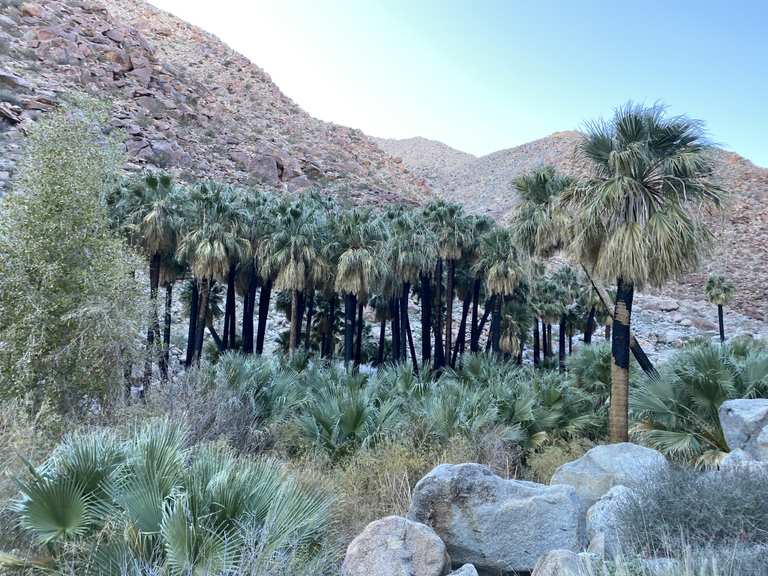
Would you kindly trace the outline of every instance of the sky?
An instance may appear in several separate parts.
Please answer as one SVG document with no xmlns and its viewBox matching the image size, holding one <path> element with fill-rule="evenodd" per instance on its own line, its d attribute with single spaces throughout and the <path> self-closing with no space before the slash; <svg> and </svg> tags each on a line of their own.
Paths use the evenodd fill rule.
<svg viewBox="0 0 768 576">
<path fill-rule="evenodd" d="M 618 0 L 205 0 L 149 0 L 153 4 L 211 32 L 266 71 L 285 94 L 316 118 L 361 129 L 369 135 L 393 138 L 424 136 L 478 156 L 514 146 L 563 130 L 579 129 L 589 120 L 610 115 L 615 107 L 629 101 L 666 104 L 670 114 L 684 114 L 705 121 L 710 139 L 758 164 L 768 168 L 768 0 L 645 0 L 641 3 Z"/>
</svg>

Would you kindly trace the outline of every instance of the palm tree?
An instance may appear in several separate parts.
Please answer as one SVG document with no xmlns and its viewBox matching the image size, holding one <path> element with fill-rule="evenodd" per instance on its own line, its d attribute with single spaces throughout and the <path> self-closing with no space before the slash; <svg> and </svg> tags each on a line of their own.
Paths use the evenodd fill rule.
<svg viewBox="0 0 768 576">
<path fill-rule="evenodd" d="M 381 221 L 374 217 L 370 210 L 356 208 L 339 213 L 337 218 L 335 232 L 341 251 L 336 269 L 335 288 L 338 293 L 342 294 L 345 302 L 344 343 L 344 360 L 347 367 L 353 356 L 353 344 L 355 339 L 356 315 L 360 317 L 358 306 L 362 306 L 367 302 L 376 271 L 376 252 L 384 234 Z M 362 321 L 358 327 L 358 334 L 362 334 Z M 360 360 L 355 353 L 355 364 Z"/>
<path fill-rule="evenodd" d="M 634 290 L 646 285 L 659 286 L 698 264 L 702 248 L 711 235 L 696 219 L 692 205 L 704 203 L 719 203 L 722 191 L 710 181 L 712 166 L 703 137 L 701 124 L 683 117 L 665 118 L 663 108 L 629 104 L 618 109 L 610 121 L 599 121 L 588 125 L 580 150 L 592 165 L 592 175 L 576 186 L 568 188 L 561 196 L 562 208 L 573 216 L 571 251 L 592 277 L 615 280 L 617 288 L 616 301 L 613 313 L 612 356 L 613 361 L 609 431 L 611 442 L 627 441 L 628 436 L 628 406 L 630 327 Z"/>
<path fill-rule="evenodd" d="M 398 344 L 395 359 L 407 360 L 406 347 L 410 350 L 414 371 L 418 371 L 418 366 L 408 312 L 408 305 L 412 286 L 420 281 L 422 305 L 422 323 L 425 317 L 431 318 L 431 285 L 428 277 L 431 266 L 436 257 L 436 237 L 430 228 L 425 227 L 423 219 L 401 211 L 389 216 L 389 235 L 386 242 L 382 245 L 382 262 L 391 275 L 390 282 L 391 294 L 395 300 L 393 319 L 393 326 L 397 326 L 399 333 L 392 343 Z M 422 366 L 429 362 L 429 353 L 425 356 L 424 343 L 422 343 Z M 427 332 L 427 343 L 431 339 Z M 422 324 L 422 334 L 425 328 Z"/>
<path fill-rule="evenodd" d="M 561 287 L 562 305 L 562 311 L 560 316 L 558 336 L 559 344 L 559 371 L 565 372 L 566 348 L 566 336 L 568 332 L 568 314 L 575 304 L 581 290 L 580 282 L 575 270 L 569 266 L 562 266 L 553 274 L 553 280 Z"/>
<path fill-rule="evenodd" d="M 475 272 L 480 274 L 484 277 L 487 290 L 493 301 L 490 342 L 492 351 L 498 354 L 500 350 L 502 307 L 504 298 L 513 294 L 525 275 L 524 267 L 514 241 L 514 237 L 509 229 L 498 227 L 489 231 L 480 238 L 480 246 L 477 259 L 473 267 Z"/>
<path fill-rule="evenodd" d="M 534 284 L 535 297 L 533 303 L 537 315 L 542 321 L 543 350 L 545 359 L 551 358 L 553 354 L 551 328 L 552 324 L 559 322 L 565 310 L 565 305 L 566 295 L 565 288 L 552 276 L 540 276 Z"/>
<path fill-rule="evenodd" d="M 239 194 L 231 187 L 214 182 L 206 182 L 199 185 L 191 194 L 191 201 L 184 220 L 184 232 L 178 247 L 177 254 L 189 263 L 193 276 L 197 279 L 199 294 L 196 324 L 195 345 L 192 358 L 193 362 L 199 362 L 202 352 L 203 339 L 208 301 L 211 285 L 214 280 L 228 277 L 231 263 L 249 253 L 250 246 L 245 234 L 242 223 L 244 216 Z"/>
<path fill-rule="evenodd" d="M 734 286 L 724 275 L 712 273 L 707 279 L 704 290 L 709 303 L 717 305 L 720 341 L 725 342 L 723 307 L 731 300 L 734 292 Z"/>
<path fill-rule="evenodd" d="M 260 260 L 268 269 L 276 271 L 274 288 L 291 291 L 291 324 L 289 342 L 289 354 L 293 355 L 298 348 L 301 317 L 299 313 L 301 293 L 305 291 L 315 279 L 320 279 L 326 270 L 323 249 L 324 243 L 322 221 L 323 215 L 311 199 L 306 198 L 301 200 L 284 199 L 277 208 L 277 225 L 271 237 L 261 245 Z"/>
<path fill-rule="evenodd" d="M 164 174 L 148 174 L 127 189 L 119 198 L 113 210 L 121 214 L 125 231 L 133 244 L 139 247 L 148 260 L 149 266 L 150 295 L 151 313 L 147 333 L 147 354 L 144 373 L 144 391 L 146 391 L 151 377 L 153 352 L 160 337 L 157 302 L 163 261 L 171 261 L 176 248 L 177 234 L 184 195 L 183 191 L 177 188 L 171 176 Z"/>
<path fill-rule="evenodd" d="M 436 327 L 436 334 L 441 331 L 442 305 L 440 291 L 441 291 L 443 262 L 447 268 L 446 280 L 445 347 L 438 355 L 436 350 L 435 367 L 440 369 L 445 363 L 445 359 L 450 358 L 451 350 L 455 268 L 455 263 L 462 255 L 464 249 L 471 241 L 471 235 L 472 231 L 471 220 L 466 217 L 460 205 L 438 200 L 427 205 L 424 210 L 426 219 L 435 235 L 437 244 L 437 262 L 435 270 L 435 281 L 438 287 L 437 304 L 438 313 Z"/>
</svg>

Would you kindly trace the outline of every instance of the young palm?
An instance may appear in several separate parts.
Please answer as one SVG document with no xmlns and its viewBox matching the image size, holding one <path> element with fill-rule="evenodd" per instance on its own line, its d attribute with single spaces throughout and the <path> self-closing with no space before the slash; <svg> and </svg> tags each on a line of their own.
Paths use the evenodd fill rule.
<svg viewBox="0 0 768 576">
<path fill-rule="evenodd" d="M 494 353 L 500 353 L 501 323 L 502 306 L 504 298 L 513 294 L 515 290 L 525 276 L 524 266 L 515 244 L 513 235 L 508 229 L 499 227 L 491 230 L 482 236 L 480 240 L 480 246 L 477 259 L 474 265 L 474 271 L 484 277 L 488 293 L 493 300 L 493 308 L 491 322 L 491 348 Z"/>
<path fill-rule="evenodd" d="M 718 310 L 718 317 L 720 341 L 725 342 L 723 307 L 731 300 L 734 292 L 734 286 L 725 276 L 718 274 L 711 274 L 708 278 L 704 288 L 706 296 L 709 302 L 716 305 Z"/>
<path fill-rule="evenodd" d="M 307 199 L 295 201 L 284 199 L 277 208 L 277 225 L 274 233 L 261 245 L 260 260 L 268 269 L 276 271 L 274 286 L 278 289 L 291 291 L 291 324 L 289 342 L 289 354 L 293 355 L 297 349 L 301 318 L 299 314 L 300 298 L 301 293 L 326 272 L 323 235 L 325 230 L 322 224 L 323 215 L 314 203 Z"/>
<path fill-rule="evenodd" d="M 634 290 L 646 285 L 659 286 L 696 266 L 710 233 L 695 219 L 694 204 L 719 203 L 722 191 L 710 181 L 712 165 L 699 123 L 683 117 L 666 118 L 661 107 L 644 107 L 630 104 L 618 109 L 610 121 L 590 124 L 580 149 L 592 165 L 592 176 L 564 192 L 561 198 L 563 209 L 573 215 L 571 251 L 592 276 L 617 282 L 617 296 L 613 313 L 612 358 L 612 380 L 609 435 L 613 442 L 625 441 L 628 436 L 628 415 L 627 408 L 629 377 L 630 323 Z"/>
<path fill-rule="evenodd" d="M 376 270 L 376 252 L 384 234 L 383 226 L 380 220 L 374 217 L 370 210 L 358 209 L 343 211 L 337 218 L 335 232 L 341 251 L 336 269 L 335 288 L 337 292 L 343 295 L 345 306 L 344 358 L 346 366 L 353 358 L 353 347 L 358 306 L 364 306 L 368 299 Z M 355 354 L 355 364 L 359 361 Z"/>
<path fill-rule="evenodd" d="M 188 262 L 193 275 L 197 279 L 199 295 L 195 335 L 195 344 L 192 358 L 193 362 L 199 362 L 201 356 L 210 289 L 214 280 L 227 278 L 231 262 L 248 254 L 250 247 L 242 225 L 243 217 L 241 199 L 237 191 L 225 185 L 213 182 L 207 182 L 198 186 L 191 194 L 191 200 L 184 222 L 184 232 L 177 250 L 178 256 Z"/>
</svg>

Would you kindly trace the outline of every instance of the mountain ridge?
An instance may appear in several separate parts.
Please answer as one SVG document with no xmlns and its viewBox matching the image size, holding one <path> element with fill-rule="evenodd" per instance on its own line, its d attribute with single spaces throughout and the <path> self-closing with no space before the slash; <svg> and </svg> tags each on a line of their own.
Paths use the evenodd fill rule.
<svg viewBox="0 0 768 576">
<path fill-rule="evenodd" d="M 110 103 L 110 128 L 124 131 L 129 170 L 154 167 L 172 170 L 185 180 L 211 176 L 237 184 L 264 184 L 295 193 L 318 185 L 350 203 L 381 204 L 396 202 L 417 204 L 430 195 L 429 186 L 369 140 L 360 130 L 324 122 L 310 116 L 279 90 L 266 72 L 210 34 L 140 0 L 48 0 L 44 2 L 10 3 L 0 19 L 0 193 L 11 179 L 27 126 L 43 113 L 59 105 L 71 93 L 82 92 Z"/>
</svg>

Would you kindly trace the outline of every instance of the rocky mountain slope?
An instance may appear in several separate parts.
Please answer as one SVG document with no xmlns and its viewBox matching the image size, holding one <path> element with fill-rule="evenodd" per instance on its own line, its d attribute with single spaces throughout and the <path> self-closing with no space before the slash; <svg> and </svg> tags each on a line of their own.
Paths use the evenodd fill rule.
<svg viewBox="0 0 768 576">
<path fill-rule="evenodd" d="M 715 150 L 716 180 L 731 194 L 728 203 L 720 213 L 707 218 L 716 236 L 713 251 L 700 270 L 665 288 L 664 292 L 669 295 L 697 300 L 703 300 L 703 285 L 709 272 L 716 271 L 726 273 L 738 285 L 734 305 L 740 312 L 761 320 L 768 316 L 768 169 L 759 167 L 737 154 L 722 150 Z M 586 174 L 587 167 L 577 152 L 580 133 L 573 131 L 556 133 L 541 139 L 455 165 L 456 151 L 425 139 L 381 142 L 382 147 L 401 156 L 405 164 L 418 174 L 431 173 L 439 176 L 430 181 L 436 192 L 448 199 L 463 203 L 470 212 L 486 214 L 501 220 L 514 208 L 517 198 L 512 181 L 519 175 L 541 165 L 551 164 L 561 171 L 576 176 Z M 451 168 L 441 172 L 433 167 L 441 165 Z M 447 148 L 443 159 L 438 155 Z"/>
<path fill-rule="evenodd" d="M 432 187 L 439 187 L 449 178 L 451 174 L 464 165 L 476 159 L 476 157 L 468 153 L 460 151 L 440 142 L 420 137 L 404 139 L 371 138 L 382 150 L 395 157 L 404 159 L 415 174 L 422 178 Z"/>
<path fill-rule="evenodd" d="M 112 127 L 125 131 L 130 169 L 150 165 L 174 170 L 187 177 L 214 177 L 241 184 L 260 182 L 295 192 L 319 184 L 352 202 L 374 204 L 398 201 L 417 203 L 428 194 L 430 188 L 393 158 L 383 152 L 360 131 L 313 119 L 282 93 L 265 72 L 213 36 L 139 0 L 0 0 L 0 193 L 11 177 L 24 133 L 29 123 L 73 93 L 87 93 L 110 103 Z"/>
</svg>

